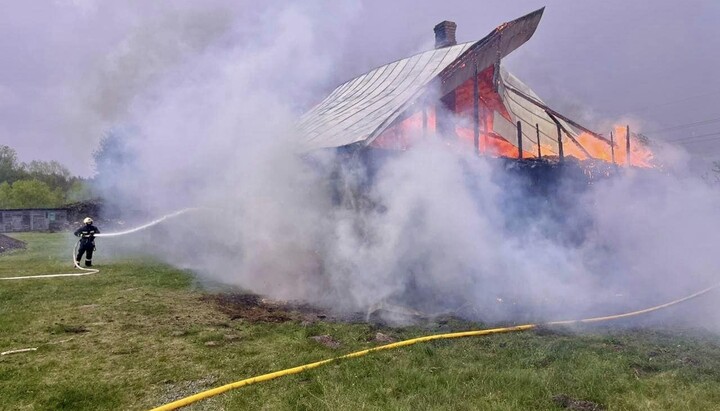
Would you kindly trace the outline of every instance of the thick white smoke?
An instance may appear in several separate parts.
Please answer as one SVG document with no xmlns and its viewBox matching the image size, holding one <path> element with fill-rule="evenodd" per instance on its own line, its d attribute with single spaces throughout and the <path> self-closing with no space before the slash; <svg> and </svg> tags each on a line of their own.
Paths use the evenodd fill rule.
<svg viewBox="0 0 720 411">
<path fill-rule="evenodd" d="M 173 23 L 142 27 L 108 57 L 114 70 L 105 70 L 97 98 L 108 103 L 104 116 L 129 129 L 121 135 L 128 160 L 99 181 L 114 190 L 109 200 L 155 216 L 191 205 L 208 209 L 152 231 L 134 245 L 177 265 L 195 270 L 201 278 L 211 279 L 277 298 L 305 300 L 341 310 L 364 310 L 384 302 L 406 305 L 431 313 L 450 311 L 485 320 L 555 319 L 661 301 L 719 280 L 720 254 L 712 252 L 720 240 L 720 191 L 683 172 L 682 164 L 672 172 L 625 172 L 581 190 L 571 189 L 572 181 L 558 184 L 550 202 L 525 197 L 524 181 L 500 162 L 474 158 L 467 151 L 433 139 L 383 163 L 369 184 L 362 161 L 332 152 L 298 154 L 294 125 L 304 105 L 334 68 L 333 42 L 344 20 L 352 19 L 352 6 L 325 5 L 322 20 L 314 6 L 265 6 L 252 20 L 204 12 L 200 21 L 191 14 Z M 173 45 L 178 33 L 180 41 L 192 40 L 184 47 Z M 150 57 L 150 66 L 136 66 Z M 102 247 L 114 247 L 109 238 Z"/>
</svg>

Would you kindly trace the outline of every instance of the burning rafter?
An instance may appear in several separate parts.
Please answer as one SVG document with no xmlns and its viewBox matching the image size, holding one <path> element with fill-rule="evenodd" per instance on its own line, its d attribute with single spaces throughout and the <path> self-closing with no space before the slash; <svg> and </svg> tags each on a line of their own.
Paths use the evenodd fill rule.
<svg viewBox="0 0 720 411">
<path fill-rule="evenodd" d="M 338 86 L 331 94 L 302 117 L 299 126 L 302 137 L 301 144 L 306 150 L 347 146 L 402 150 L 431 135 L 436 135 L 465 144 L 479 154 L 510 157 L 558 156 L 568 155 L 581 159 L 631 159 L 633 165 L 648 166 L 653 155 L 647 147 L 637 144 L 632 145 L 632 157 L 627 149 L 624 156 L 614 156 L 614 143 L 547 106 L 528 86 L 501 67 L 500 60 L 525 42 L 534 34 L 544 11 L 540 9 L 523 17 L 501 25 L 478 42 L 455 44 L 455 23 L 444 21 L 435 27 L 437 48 L 380 67 Z M 630 142 L 626 132 L 616 132 L 617 143 Z M 562 147 L 561 138 L 573 143 Z"/>
<path fill-rule="evenodd" d="M 501 24 L 487 36 L 474 44 L 451 64 L 438 76 L 441 82 L 441 96 L 457 88 L 467 80 L 473 77 L 474 73 L 480 72 L 498 62 L 531 38 L 538 26 L 544 12 L 544 7 L 515 20 Z"/>
<path fill-rule="evenodd" d="M 583 126 L 569 118 L 554 110 L 543 103 L 532 97 L 520 91 L 508 84 L 503 85 L 509 90 L 526 100 L 535 105 L 541 108 L 545 111 L 550 115 L 563 120 L 575 127 L 587 133 L 588 133 L 605 142 L 609 145 L 614 144 L 610 140 L 599 134 Z"/>
<path fill-rule="evenodd" d="M 474 75 L 475 65 L 484 68 L 491 66 L 521 45 L 531 37 L 537 27 L 544 9 L 540 9 L 523 17 L 502 25 L 481 40 L 432 50 L 379 67 L 339 86 L 319 104 L 306 113 L 300 120 L 299 127 L 304 137 L 302 142 L 306 149 L 337 147 L 362 142 L 366 146 L 392 124 L 436 81 L 444 88 L 461 83 Z"/>
</svg>

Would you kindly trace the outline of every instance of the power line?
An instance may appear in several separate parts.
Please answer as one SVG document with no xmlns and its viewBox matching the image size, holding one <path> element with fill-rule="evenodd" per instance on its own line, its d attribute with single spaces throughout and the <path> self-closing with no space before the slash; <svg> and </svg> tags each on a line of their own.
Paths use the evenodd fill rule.
<svg viewBox="0 0 720 411">
<path fill-rule="evenodd" d="M 712 123 L 720 121 L 720 117 L 716 118 L 698 121 L 695 122 L 671 126 L 661 129 L 645 132 L 642 134 L 651 134 L 677 130 L 691 127 L 699 125 L 703 125 Z"/>
<path fill-rule="evenodd" d="M 689 96 L 682 98 L 669 101 L 649 106 L 642 107 L 630 109 L 624 111 L 636 113 L 643 111 L 654 108 L 672 105 L 677 103 L 686 101 L 701 97 L 704 97 L 717 94 L 720 94 L 720 90 L 716 90 L 710 92 Z"/>
<path fill-rule="evenodd" d="M 670 142 L 675 142 L 679 144 L 689 144 L 701 142 L 707 142 L 711 141 L 720 140 L 720 132 L 716 133 L 713 133 L 700 136 L 696 136 L 699 137 L 709 137 L 711 138 L 705 138 L 697 140 L 693 139 L 693 140 L 684 139 L 678 140 L 673 140 Z"/>
<path fill-rule="evenodd" d="M 714 132 L 712 133 L 704 134 L 700 135 L 683 137 L 674 139 L 669 139 L 663 140 L 661 141 L 670 142 L 675 142 L 691 140 L 696 138 L 700 138 L 704 137 L 713 136 L 720 134 L 720 132 Z"/>
</svg>

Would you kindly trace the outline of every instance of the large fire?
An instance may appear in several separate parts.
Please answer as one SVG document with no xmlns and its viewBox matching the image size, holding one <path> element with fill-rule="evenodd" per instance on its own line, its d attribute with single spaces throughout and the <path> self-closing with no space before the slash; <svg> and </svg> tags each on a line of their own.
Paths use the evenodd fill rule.
<svg viewBox="0 0 720 411">
<path fill-rule="evenodd" d="M 615 126 L 613 131 L 614 139 L 614 150 L 612 150 L 609 143 L 587 132 L 583 132 L 575 137 L 583 150 L 567 137 L 563 135 L 563 150 L 565 156 L 571 156 L 581 160 L 592 158 L 610 162 L 614 160 L 617 165 L 628 165 L 626 126 Z M 384 132 L 372 143 L 372 147 L 396 150 L 406 150 L 421 139 L 429 137 L 431 131 L 436 130 L 437 123 L 435 110 L 428 108 L 424 127 L 422 112 L 418 112 L 408 117 L 389 128 Z M 480 131 L 478 148 L 479 154 L 497 157 L 519 158 L 518 147 L 514 144 L 492 131 L 488 132 Z M 653 167 L 653 154 L 650 148 L 631 133 L 630 140 L 630 165 L 638 167 Z M 454 133 L 457 137 L 459 142 L 472 150 L 474 146 L 474 129 L 466 124 L 462 124 L 454 126 Z M 540 151 L 543 157 L 557 155 L 558 147 L 551 147 L 541 143 Z M 538 152 L 525 148 L 523 152 L 523 158 L 538 158 Z M 491 127 L 491 122 L 485 124 Z M 535 151 L 537 146 L 533 145 Z"/>
<path fill-rule="evenodd" d="M 608 143 L 597 138 L 589 133 L 582 133 L 576 139 L 592 157 L 610 162 L 613 161 L 613 151 Z M 652 167 L 653 154 L 649 147 L 630 133 L 630 165 L 640 167 Z M 616 164 L 628 165 L 627 144 L 627 128 L 623 126 L 615 126 L 613 131 L 614 139 L 614 160 Z M 584 159 L 589 158 L 571 142 L 567 142 L 568 150 L 566 150 L 567 155 L 571 155 L 580 159 Z"/>
<path fill-rule="evenodd" d="M 475 134 L 474 119 L 477 113 L 479 131 L 478 154 L 499 157 L 518 158 L 520 153 L 516 143 L 516 137 L 503 135 L 498 131 L 493 123 L 496 113 L 509 123 L 514 125 L 516 120 L 505 105 L 494 84 L 496 76 L 494 65 L 477 74 L 477 84 L 474 78 L 469 79 L 434 105 L 423 106 L 418 104 L 375 139 L 370 146 L 383 149 L 404 150 L 421 140 L 439 134 L 443 139 L 458 141 L 473 151 L 475 147 L 474 138 Z M 616 126 L 613 131 L 614 141 L 614 151 L 608 142 L 590 133 L 584 132 L 575 137 L 575 141 L 563 134 L 563 154 L 582 160 L 593 158 L 622 165 L 628 165 L 626 126 Z M 532 137 L 536 132 L 531 126 L 529 132 L 523 128 L 525 136 L 522 157 L 527 158 L 558 156 L 560 151 L 555 135 L 540 142 L 540 153 L 538 153 L 537 140 Z M 644 167 L 652 167 L 653 154 L 649 147 L 631 133 L 629 162 L 631 166 Z M 505 134 L 510 132 L 505 125 Z M 474 102 L 474 95 L 479 99 Z"/>
<path fill-rule="evenodd" d="M 494 133 L 480 133 L 478 144 L 478 150 L 480 154 L 487 155 L 494 157 L 504 157 L 517 158 L 519 154 L 519 150 L 516 146 L 500 136 Z M 466 127 L 456 127 L 455 131 L 463 143 L 469 146 L 474 146 L 474 138 L 473 136 L 474 130 Z M 523 158 L 532 158 L 537 157 L 536 154 L 523 149 Z"/>
<path fill-rule="evenodd" d="M 429 136 L 428 132 L 423 132 L 423 112 L 417 112 L 384 131 L 379 137 L 372 142 L 372 146 L 378 148 L 400 150 L 406 150 L 421 139 Z M 481 133 L 479 140 L 479 152 L 494 157 L 517 157 L 519 152 L 516 146 L 494 133 Z M 473 129 L 456 124 L 454 131 L 461 143 L 470 149 L 474 146 Z M 435 110 L 428 108 L 426 116 L 426 130 L 436 130 L 437 123 Z M 523 150 L 524 158 L 536 157 L 533 153 Z"/>
</svg>

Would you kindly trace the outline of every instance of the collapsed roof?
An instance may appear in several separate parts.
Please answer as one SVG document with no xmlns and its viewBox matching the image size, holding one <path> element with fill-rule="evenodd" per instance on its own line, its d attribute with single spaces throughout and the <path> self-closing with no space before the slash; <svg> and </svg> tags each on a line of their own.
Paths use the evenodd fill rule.
<svg viewBox="0 0 720 411">
<path fill-rule="evenodd" d="M 440 87 L 440 92 L 453 90 L 474 74 L 476 65 L 480 71 L 494 64 L 524 43 L 533 35 L 543 14 L 544 8 L 498 27 L 482 40 L 427 51 L 377 68 L 340 85 L 321 102 L 301 117 L 300 128 L 304 136 L 304 144 L 308 149 L 336 147 L 362 142 L 369 143 L 383 131 L 433 83 Z"/>
<path fill-rule="evenodd" d="M 308 150 L 354 145 L 367 146 L 410 116 L 430 97 L 436 100 L 468 86 L 479 73 L 484 73 L 493 78 L 485 83 L 491 85 L 493 97 L 498 104 L 489 104 L 488 119 L 493 137 L 504 139 L 503 143 L 516 148 L 519 144 L 517 122 L 522 123 L 522 152 L 539 153 L 538 144 L 546 155 L 561 155 L 558 137 L 561 128 L 564 139 L 568 137 L 569 149 L 579 158 L 594 157 L 576 140 L 583 130 L 582 137 L 587 138 L 586 133 L 607 152 L 610 141 L 598 135 L 547 107 L 537 95 L 516 77 L 500 66 L 500 60 L 523 44 L 532 37 L 544 12 L 543 8 L 498 27 L 481 40 L 455 45 L 454 37 L 455 25 L 451 22 L 443 22 L 436 26 L 436 49 L 424 52 L 387 64 L 339 85 L 327 97 L 300 118 L 301 146 Z M 438 30 L 451 29 L 452 40 L 437 38 Z"/>
</svg>

